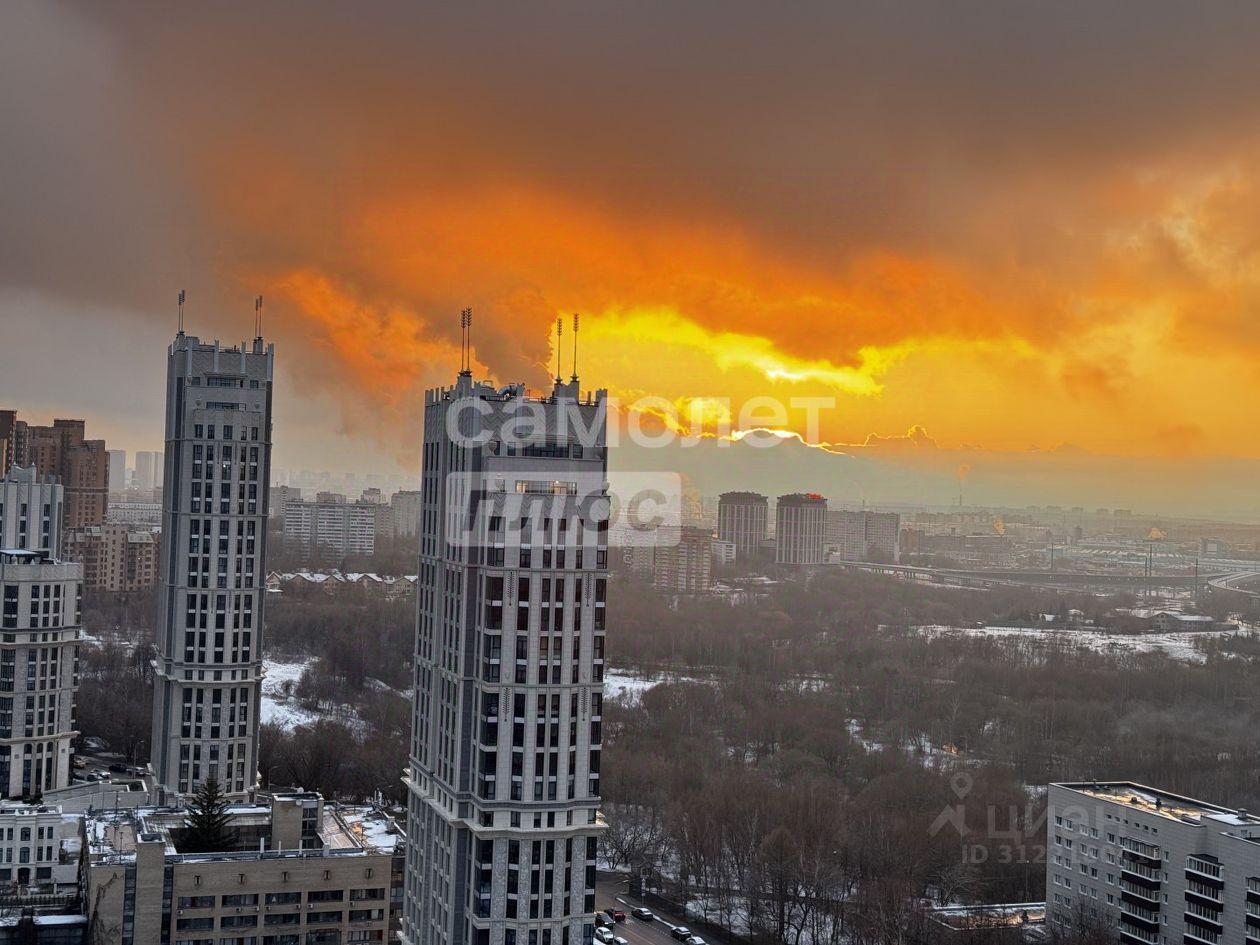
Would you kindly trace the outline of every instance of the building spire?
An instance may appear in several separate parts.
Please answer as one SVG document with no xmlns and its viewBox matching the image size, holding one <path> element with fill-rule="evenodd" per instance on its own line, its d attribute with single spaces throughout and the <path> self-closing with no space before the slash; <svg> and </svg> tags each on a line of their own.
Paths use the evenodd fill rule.
<svg viewBox="0 0 1260 945">
<path fill-rule="evenodd" d="M 573 313 L 573 353 L 571 382 L 578 382 L 577 366 L 578 340 L 580 313 Z"/>
<path fill-rule="evenodd" d="M 186 294 L 185 290 L 181 289 L 178 295 L 178 335 L 182 336 L 184 333 L 184 306 Z"/>
<path fill-rule="evenodd" d="M 261 341 L 262 337 L 262 319 L 263 299 L 263 295 L 257 295 L 255 301 L 255 341 Z"/>
</svg>

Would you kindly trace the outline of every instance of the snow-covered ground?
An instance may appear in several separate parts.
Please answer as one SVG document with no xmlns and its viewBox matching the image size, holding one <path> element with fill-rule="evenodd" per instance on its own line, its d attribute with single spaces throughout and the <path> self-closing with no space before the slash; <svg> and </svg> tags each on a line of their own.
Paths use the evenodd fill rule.
<svg viewBox="0 0 1260 945">
<path fill-rule="evenodd" d="M 632 704 L 637 703 L 645 691 L 663 683 L 696 682 L 696 678 L 671 674 L 656 674 L 648 676 L 640 676 L 615 669 L 605 673 L 604 682 L 604 698 L 622 698 Z"/>
<path fill-rule="evenodd" d="M 1084 647 L 1096 652 L 1110 654 L 1162 652 L 1174 659 L 1190 662 L 1204 662 L 1207 656 L 1197 647 L 1197 642 L 1223 638 L 1245 630 L 1234 629 L 1183 633 L 1118 634 L 1095 630 L 1065 630 L 1061 629 L 993 626 L 979 627 L 955 627 L 932 625 L 915 628 L 924 636 L 964 636 L 983 637 L 1055 647 Z"/>
<path fill-rule="evenodd" d="M 296 726 L 312 724 L 319 719 L 321 715 L 299 707 L 294 694 L 303 672 L 314 660 L 296 662 L 280 662 L 270 659 L 264 659 L 265 672 L 262 688 L 261 722 L 274 723 L 290 729 Z M 290 694 L 285 694 L 286 683 Z"/>
</svg>

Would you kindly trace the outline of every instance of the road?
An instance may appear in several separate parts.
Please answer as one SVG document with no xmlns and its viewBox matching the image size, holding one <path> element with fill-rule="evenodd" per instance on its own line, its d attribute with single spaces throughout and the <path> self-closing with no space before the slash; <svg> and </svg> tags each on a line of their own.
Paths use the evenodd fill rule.
<svg viewBox="0 0 1260 945">
<path fill-rule="evenodd" d="M 644 904 L 640 900 L 630 897 L 627 892 L 628 881 L 600 878 L 596 885 L 596 904 L 597 912 L 612 907 L 625 911 L 629 917 L 625 922 L 616 924 L 614 934 L 624 938 L 632 945 L 680 945 L 669 933 L 671 927 L 683 921 L 681 917 L 663 915 L 655 906 L 648 906 L 658 917 L 656 921 L 646 922 L 629 915 L 631 909 Z"/>
</svg>

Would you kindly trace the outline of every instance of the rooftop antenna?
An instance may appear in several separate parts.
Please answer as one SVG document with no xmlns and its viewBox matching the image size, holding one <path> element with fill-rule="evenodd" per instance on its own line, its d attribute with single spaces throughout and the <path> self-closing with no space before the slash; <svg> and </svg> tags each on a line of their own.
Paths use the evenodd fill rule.
<svg viewBox="0 0 1260 945">
<path fill-rule="evenodd" d="M 563 331 L 563 318 L 561 316 L 557 318 L 556 329 L 556 335 L 557 339 L 556 346 L 556 376 L 555 380 L 557 385 L 562 383 L 560 362 L 561 356 L 561 339 Z"/>
<path fill-rule="evenodd" d="M 181 289 L 178 296 L 178 335 L 184 335 L 184 316 L 185 290 Z"/>
<path fill-rule="evenodd" d="M 577 365 L 578 337 L 580 313 L 573 313 L 573 354 L 571 382 L 578 382 Z"/>
<path fill-rule="evenodd" d="M 471 375 L 471 356 L 470 352 L 471 338 L 472 308 L 465 308 L 460 312 L 461 322 L 461 367 L 460 374 Z"/>
<path fill-rule="evenodd" d="M 257 295 L 255 301 L 255 340 L 262 340 L 262 319 L 263 295 Z"/>
</svg>

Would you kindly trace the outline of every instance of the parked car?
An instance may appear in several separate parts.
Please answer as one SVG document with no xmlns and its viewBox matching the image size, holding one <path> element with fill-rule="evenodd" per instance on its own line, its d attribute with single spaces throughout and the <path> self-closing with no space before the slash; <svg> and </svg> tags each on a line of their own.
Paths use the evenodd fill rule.
<svg viewBox="0 0 1260 945">
<path fill-rule="evenodd" d="M 697 935 L 692 935 L 686 940 L 685 945 L 708 945 L 703 938 Z"/>
<path fill-rule="evenodd" d="M 636 918 L 645 921 L 654 921 L 656 917 L 650 910 L 644 907 L 638 907 L 632 910 L 632 915 Z"/>
<path fill-rule="evenodd" d="M 79 769 L 83 769 L 87 767 L 87 760 L 80 756 L 75 756 L 72 763 L 74 768 Z"/>
<path fill-rule="evenodd" d="M 91 773 L 92 778 L 99 781 L 105 781 L 109 780 L 109 773 L 106 769 L 100 768 L 96 768 Z"/>
<path fill-rule="evenodd" d="M 123 764 L 111 764 L 108 768 L 109 771 L 113 773 L 127 774 L 132 773 L 128 766 Z"/>
<path fill-rule="evenodd" d="M 686 926 L 676 926 L 671 929 L 670 934 L 673 938 L 684 942 L 691 937 L 691 931 Z"/>
<path fill-rule="evenodd" d="M 613 933 L 606 927 L 596 928 L 595 935 L 596 940 L 606 945 L 611 945 L 614 938 Z"/>
<path fill-rule="evenodd" d="M 628 940 L 623 937 L 619 936 L 614 936 L 612 945 L 629 945 Z"/>
<path fill-rule="evenodd" d="M 627 916 L 625 912 L 615 908 L 611 907 L 606 909 L 605 908 L 605 913 L 616 922 L 622 922 L 626 921 Z"/>
</svg>

